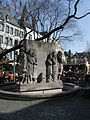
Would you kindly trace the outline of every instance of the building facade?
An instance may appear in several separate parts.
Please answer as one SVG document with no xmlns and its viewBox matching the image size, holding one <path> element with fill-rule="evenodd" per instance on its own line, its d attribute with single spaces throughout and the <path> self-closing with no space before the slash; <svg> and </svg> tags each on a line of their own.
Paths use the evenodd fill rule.
<svg viewBox="0 0 90 120">
<path fill-rule="evenodd" d="M 64 69 L 67 71 L 72 70 L 74 72 L 78 72 L 76 71 L 80 72 L 79 71 L 83 73 L 89 74 L 90 72 L 90 53 L 89 52 L 85 52 L 72 54 L 73 53 L 70 54 L 69 52 L 65 52 L 66 59 L 66 63 L 64 65 Z"/>
<path fill-rule="evenodd" d="M 21 22 L 22 16 L 20 20 L 18 20 L 13 16 L 12 15 L 8 10 L 7 8 L 3 8 L 1 9 L 0 10 L 0 47 L 3 49 L 9 49 L 15 46 L 16 44 L 17 46 L 22 39 L 23 39 L 26 32 L 30 32 L 27 36 L 26 39 L 31 40 L 33 40 L 39 37 L 41 37 L 41 35 L 36 33 L 37 32 L 32 31 L 31 33 L 30 30 L 31 32 L 29 21 L 29 19 L 27 22 L 26 17 L 28 16 L 23 16 L 24 18 L 23 17 L 24 26 L 20 24 Z M 14 53 L 13 51 L 9 53 L 8 56 L 9 59 L 14 59 Z M 19 50 L 17 50 L 15 52 L 17 56 L 19 54 Z M 27 12 L 25 7 L 24 6 L 23 12 Z"/>
<path fill-rule="evenodd" d="M 27 12 L 26 5 L 26 3 L 23 9 L 21 18 L 17 20 L 8 10 L 9 9 L 5 8 L 0 9 L 0 46 L 3 50 L 5 49 L 9 49 L 15 46 L 16 45 L 18 45 L 21 40 L 23 40 L 25 34 L 29 32 L 31 33 L 27 34 L 26 40 L 27 39 L 28 40 L 34 40 L 39 38 L 46 34 L 44 31 L 44 34 L 33 31 L 31 31 L 31 27 L 32 28 L 30 24 Z M 8 59 L 13 60 L 15 60 L 15 56 L 17 57 L 19 53 L 19 50 L 14 50 L 16 51 L 13 51 L 9 53 L 8 54 Z M 54 42 L 52 38 L 47 38 L 42 41 L 44 42 Z M 62 46 L 61 45 L 62 56 L 63 62 L 65 58 L 64 54 L 64 50 Z M 57 43 L 57 46 L 61 44 L 59 43 Z"/>
</svg>

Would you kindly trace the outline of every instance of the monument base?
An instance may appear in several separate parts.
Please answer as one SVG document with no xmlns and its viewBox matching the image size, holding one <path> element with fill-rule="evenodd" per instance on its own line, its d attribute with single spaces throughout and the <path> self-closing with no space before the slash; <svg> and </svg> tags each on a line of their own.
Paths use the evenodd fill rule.
<svg viewBox="0 0 90 120">
<path fill-rule="evenodd" d="M 20 92 L 24 92 L 27 91 L 25 92 L 36 91 L 49 90 L 59 89 L 62 89 L 63 88 L 63 84 L 61 80 L 57 80 L 59 81 L 51 82 L 47 82 L 43 83 L 45 82 L 37 83 L 30 83 L 26 84 L 28 83 L 20 84 L 19 86 L 19 90 Z"/>
</svg>

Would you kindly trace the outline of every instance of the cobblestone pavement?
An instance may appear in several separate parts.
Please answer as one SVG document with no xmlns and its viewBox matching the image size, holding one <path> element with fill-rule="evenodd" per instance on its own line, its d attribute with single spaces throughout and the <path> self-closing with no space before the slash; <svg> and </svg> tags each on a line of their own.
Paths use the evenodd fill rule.
<svg viewBox="0 0 90 120">
<path fill-rule="evenodd" d="M 82 94 L 81 94 L 77 93 L 79 94 L 73 96 L 65 97 L 54 99 L 41 100 L 29 101 L 22 101 L 6 100 L 0 99 L 0 120 L 90 120 L 90 99 L 87 99 L 82 96 Z"/>
</svg>

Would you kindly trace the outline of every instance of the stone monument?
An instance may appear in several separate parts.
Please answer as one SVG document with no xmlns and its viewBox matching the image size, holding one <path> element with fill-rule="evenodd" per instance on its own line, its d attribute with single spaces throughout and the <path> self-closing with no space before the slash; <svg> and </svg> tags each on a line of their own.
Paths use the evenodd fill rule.
<svg viewBox="0 0 90 120">
<path fill-rule="evenodd" d="M 62 70 L 62 49 L 60 45 L 56 43 L 50 43 L 39 41 L 33 41 L 27 40 L 29 41 L 26 41 L 25 47 L 24 47 L 20 50 L 20 54 L 18 58 L 18 62 L 19 68 L 18 72 L 19 74 L 19 79 L 20 91 L 24 91 L 41 90 L 45 90 L 58 89 L 62 89 L 63 87 L 62 81 L 60 79 L 60 74 Z"/>
</svg>

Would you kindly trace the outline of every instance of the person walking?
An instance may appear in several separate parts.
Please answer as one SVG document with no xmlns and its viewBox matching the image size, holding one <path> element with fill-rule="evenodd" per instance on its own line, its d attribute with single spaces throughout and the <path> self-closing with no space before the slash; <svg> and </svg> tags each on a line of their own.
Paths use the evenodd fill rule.
<svg viewBox="0 0 90 120">
<path fill-rule="evenodd" d="M 4 83 L 4 72 L 2 72 L 1 75 L 1 83 Z"/>
<path fill-rule="evenodd" d="M 12 72 L 9 72 L 8 79 L 9 83 L 10 82 L 14 80 L 14 76 Z"/>
</svg>

